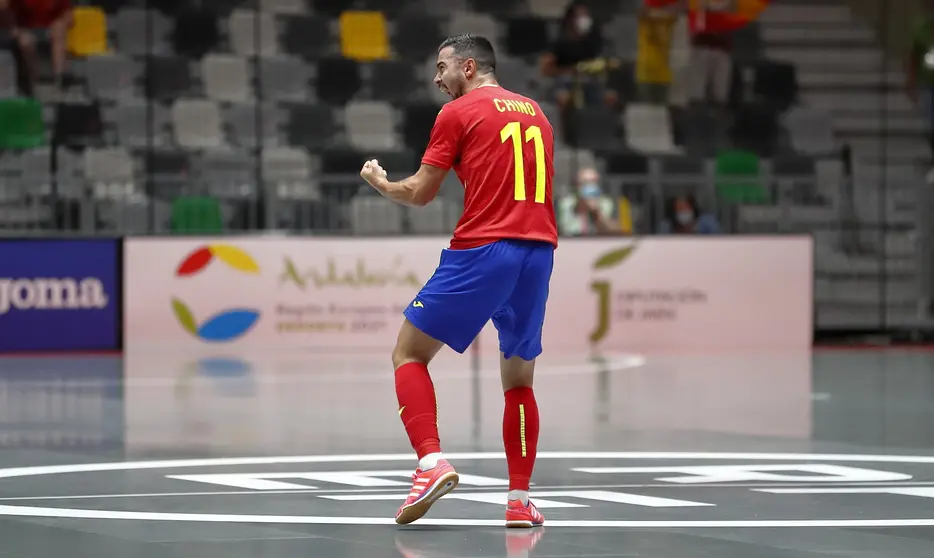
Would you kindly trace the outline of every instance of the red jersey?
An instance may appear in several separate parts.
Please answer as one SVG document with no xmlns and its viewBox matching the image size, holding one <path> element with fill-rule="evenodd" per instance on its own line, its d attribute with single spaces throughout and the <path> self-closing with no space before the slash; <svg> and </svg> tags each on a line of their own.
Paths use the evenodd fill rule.
<svg viewBox="0 0 934 558">
<path fill-rule="evenodd" d="M 436 119 L 422 163 L 445 169 L 453 169 L 465 188 L 464 212 L 455 229 L 450 248 L 455 249 L 472 248 L 503 239 L 519 239 L 545 241 L 557 247 L 557 227 L 553 202 L 554 148 L 553 128 L 536 101 L 497 86 L 481 86 L 463 96 L 444 105 Z"/>
</svg>

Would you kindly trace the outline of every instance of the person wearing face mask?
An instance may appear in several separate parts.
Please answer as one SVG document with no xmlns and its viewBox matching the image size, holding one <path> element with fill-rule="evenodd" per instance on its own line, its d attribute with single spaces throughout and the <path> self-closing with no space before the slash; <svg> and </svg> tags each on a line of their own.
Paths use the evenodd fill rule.
<svg viewBox="0 0 934 558">
<path fill-rule="evenodd" d="M 580 101 L 585 105 L 594 106 L 602 102 L 612 107 L 616 105 L 618 99 L 616 93 L 603 87 L 598 81 L 578 72 L 578 65 L 583 62 L 591 61 L 600 58 L 604 49 L 602 35 L 587 5 L 576 1 L 568 6 L 562 19 L 560 35 L 548 52 L 544 53 L 540 61 L 540 70 L 543 76 L 553 79 L 553 95 L 561 111 L 562 129 L 567 132 L 571 107 L 575 104 L 578 91 L 582 93 Z"/>
<path fill-rule="evenodd" d="M 716 220 L 710 215 L 702 213 L 694 196 L 689 194 L 670 198 L 666 203 L 664 220 L 660 224 L 659 234 L 717 234 L 721 231 Z"/>
<path fill-rule="evenodd" d="M 602 234 L 614 234 L 619 232 L 619 228 L 614 217 L 614 203 L 612 199 L 604 194 L 599 182 L 599 175 L 595 169 L 585 168 L 579 172 L 577 180 L 577 188 L 575 193 L 565 196 L 559 201 L 558 211 L 559 221 L 559 230 L 563 235 L 572 236 L 582 236 Z"/>
</svg>

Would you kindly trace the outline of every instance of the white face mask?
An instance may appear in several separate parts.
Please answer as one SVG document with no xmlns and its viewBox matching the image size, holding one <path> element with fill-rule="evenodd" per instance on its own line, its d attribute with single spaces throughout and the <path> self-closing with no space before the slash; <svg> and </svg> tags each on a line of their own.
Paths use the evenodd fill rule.
<svg viewBox="0 0 934 558">
<path fill-rule="evenodd" d="M 588 32 L 591 28 L 593 24 L 592 18 L 588 15 L 582 15 L 577 18 L 577 24 L 579 32 L 584 33 Z"/>
<path fill-rule="evenodd" d="M 693 212 L 689 210 L 685 211 L 679 211 L 676 216 L 678 223 L 682 225 L 687 225 L 693 222 L 695 217 Z"/>
</svg>

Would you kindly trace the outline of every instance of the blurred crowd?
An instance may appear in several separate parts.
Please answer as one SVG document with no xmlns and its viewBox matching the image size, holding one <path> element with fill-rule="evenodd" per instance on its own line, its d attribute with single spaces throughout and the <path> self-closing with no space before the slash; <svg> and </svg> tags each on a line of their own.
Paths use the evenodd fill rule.
<svg viewBox="0 0 934 558">
<path fill-rule="evenodd" d="M 687 0 L 641 0 L 642 4 L 638 14 L 637 42 L 638 46 L 635 68 L 636 100 L 641 103 L 668 104 L 674 75 L 671 62 L 673 39 L 677 21 L 684 16 L 689 23 L 690 71 L 687 77 L 688 102 L 724 106 L 729 102 L 733 73 L 731 53 L 733 47 L 731 32 L 705 27 L 705 9 L 717 11 L 731 9 L 730 0 L 701 0 L 693 10 Z M 620 92 L 614 89 L 612 80 L 601 79 L 605 74 L 606 41 L 599 23 L 585 1 L 573 1 L 568 6 L 561 21 L 560 34 L 540 60 L 541 74 L 552 81 L 551 94 L 560 111 L 563 130 L 571 130 L 573 125 L 571 115 L 576 107 L 603 104 L 610 108 L 620 109 Z M 632 224 L 627 222 L 627 199 L 613 200 L 602 191 L 598 170 L 584 167 L 578 174 L 575 188 L 558 203 L 559 225 L 566 236 L 632 233 Z M 665 234 L 713 234 L 720 231 L 713 215 L 704 213 L 692 195 L 668 198 L 665 202 L 665 213 L 658 232 Z"/>
</svg>

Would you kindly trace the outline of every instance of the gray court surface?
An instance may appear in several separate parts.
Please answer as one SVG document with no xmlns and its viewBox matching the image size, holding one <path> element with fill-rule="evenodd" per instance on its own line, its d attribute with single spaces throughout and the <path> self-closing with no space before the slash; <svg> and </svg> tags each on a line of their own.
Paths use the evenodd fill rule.
<svg viewBox="0 0 934 558">
<path fill-rule="evenodd" d="M 535 381 L 543 425 L 532 493 L 546 517 L 545 528 L 511 532 L 502 527 L 506 472 L 501 446 L 502 397 L 494 359 L 444 353 L 432 368 L 439 399 L 442 445 L 462 476 L 461 485 L 415 525 L 396 527 L 391 518 L 407 492 L 415 462 L 398 418 L 388 355 L 351 354 L 191 352 L 168 350 L 109 356 L 0 358 L 0 558 L 93 557 L 239 558 L 348 557 L 558 557 L 929 558 L 934 555 L 934 353 L 921 350 L 828 350 L 797 354 L 545 356 Z"/>
</svg>

